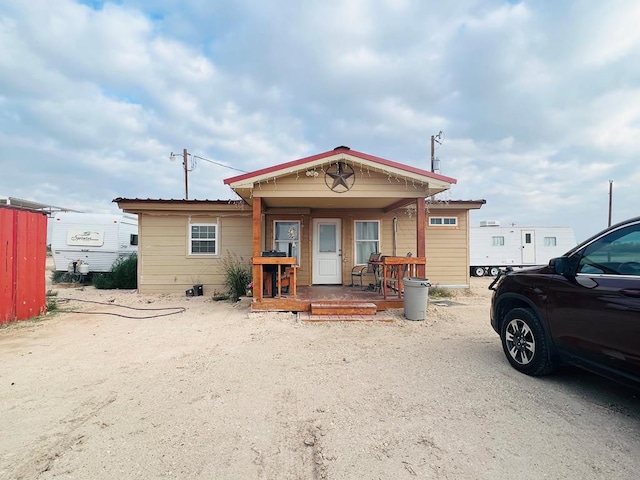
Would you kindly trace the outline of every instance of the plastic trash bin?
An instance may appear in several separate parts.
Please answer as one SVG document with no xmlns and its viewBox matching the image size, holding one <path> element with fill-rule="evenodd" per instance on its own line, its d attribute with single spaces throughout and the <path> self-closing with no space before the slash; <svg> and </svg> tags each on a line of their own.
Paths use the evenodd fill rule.
<svg viewBox="0 0 640 480">
<path fill-rule="evenodd" d="M 428 279 L 411 277 L 403 277 L 404 293 L 404 302 L 403 300 L 405 318 L 408 320 L 424 320 L 426 316 L 428 300 L 428 289 L 430 285 Z"/>
</svg>

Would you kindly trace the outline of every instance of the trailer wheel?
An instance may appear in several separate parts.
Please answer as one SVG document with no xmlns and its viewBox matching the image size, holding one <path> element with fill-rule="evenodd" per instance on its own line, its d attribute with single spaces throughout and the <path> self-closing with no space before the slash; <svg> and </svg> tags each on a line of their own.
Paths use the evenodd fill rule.
<svg viewBox="0 0 640 480">
<path fill-rule="evenodd" d="M 478 277 L 482 277 L 485 275 L 485 271 L 483 267 L 474 267 L 473 272 L 474 276 Z"/>
<path fill-rule="evenodd" d="M 489 271 L 489 275 L 494 277 L 498 275 L 500 271 L 501 270 L 497 267 L 490 267 Z"/>
</svg>

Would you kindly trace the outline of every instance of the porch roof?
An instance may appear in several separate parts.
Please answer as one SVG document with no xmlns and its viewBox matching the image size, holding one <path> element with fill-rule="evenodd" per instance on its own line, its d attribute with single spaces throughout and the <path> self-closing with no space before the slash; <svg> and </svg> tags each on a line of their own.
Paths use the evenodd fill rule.
<svg viewBox="0 0 640 480">
<path fill-rule="evenodd" d="M 451 184 L 456 183 L 456 179 L 353 150 L 343 146 L 326 152 L 229 178 L 224 180 L 245 202 L 252 204 L 252 197 L 261 197 L 267 207 L 351 208 L 377 208 L 386 210 L 411 203 L 413 199 L 429 197 L 450 188 Z M 355 189 L 350 187 L 335 192 L 329 185 L 317 187 L 318 183 L 307 183 L 301 187 L 302 182 L 313 182 L 321 173 L 326 179 L 319 178 L 321 184 L 325 182 L 332 164 L 335 168 L 338 164 L 351 171 L 354 180 L 358 175 L 359 181 Z M 383 177 L 389 180 L 389 184 L 378 182 Z M 377 176 L 378 184 L 374 184 Z"/>
</svg>

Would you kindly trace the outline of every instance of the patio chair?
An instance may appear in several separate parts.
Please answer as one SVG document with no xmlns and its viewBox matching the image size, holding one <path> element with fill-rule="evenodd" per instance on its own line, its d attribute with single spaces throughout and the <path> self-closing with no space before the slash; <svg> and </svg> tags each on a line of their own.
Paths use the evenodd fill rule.
<svg viewBox="0 0 640 480">
<path fill-rule="evenodd" d="M 377 273 L 378 265 L 373 262 L 378 262 L 381 257 L 381 253 L 375 252 L 370 254 L 370 256 L 366 265 L 357 265 L 352 268 L 351 275 L 351 286 L 355 286 L 354 279 L 359 278 L 359 282 L 361 289 L 364 289 L 363 278 L 367 275 L 373 275 L 376 279 L 377 283 Z"/>
</svg>

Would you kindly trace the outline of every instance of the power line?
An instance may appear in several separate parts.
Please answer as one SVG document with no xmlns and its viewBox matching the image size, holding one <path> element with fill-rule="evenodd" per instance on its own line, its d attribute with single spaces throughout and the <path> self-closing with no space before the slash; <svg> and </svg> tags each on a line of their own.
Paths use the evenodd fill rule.
<svg viewBox="0 0 640 480">
<path fill-rule="evenodd" d="M 185 181 L 185 200 L 188 200 L 188 172 L 194 170 L 197 165 L 196 160 L 201 160 L 226 168 L 244 173 L 246 173 L 246 171 L 233 167 L 224 164 L 220 162 L 214 161 L 200 156 L 194 155 L 188 152 L 187 149 L 183 149 L 182 155 L 171 152 L 169 157 L 172 161 L 175 157 L 182 156 L 183 160 L 184 175 Z M 189 167 L 188 159 L 190 156 L 192 160 Z"/>
<path fill-rule="evenodd" d="M 205 161 L 222 167 L 237 171 L 243 173 L 248 173 L 244 170 L 240 169 L 226 165 L 222 163 L 218 162 L 208 159 L 195 155 L 192 155 L 193 158 Z"/>
</svg>

